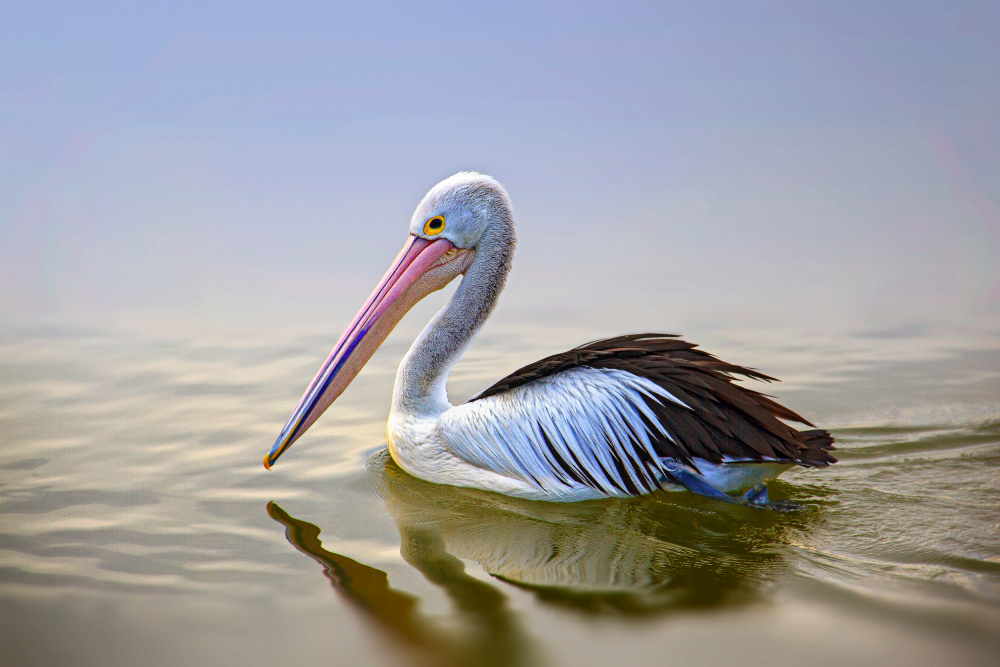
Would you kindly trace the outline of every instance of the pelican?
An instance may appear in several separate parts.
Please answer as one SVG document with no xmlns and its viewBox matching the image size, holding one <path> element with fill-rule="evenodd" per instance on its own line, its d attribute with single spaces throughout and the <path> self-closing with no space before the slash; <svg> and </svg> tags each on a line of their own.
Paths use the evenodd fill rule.
<svg viewBox="0 0 1000 667">
<path fill-rule="evenodd" d="M 451 299 L 420 334 L 398 367 L 387 426 L 388 452 L 407 473 L 430 482 L 483 489 L 526 499 L 564 501 L 641 495 L 663 490 L 687 490 L 731 503 L 786 510 L 791 504 L 769 501 L 766 482 L 793 466 L 824 467 L 834 462 L 832 436 L 823 429 L 797 430 L 784 422 L 812 423 L 765 395 L 733 383 L 734 375 L 768 382 L 775 379 L 748 368 L 727 363 L 670 334 L 634 334 L 592 342 L 523 367 L 461 405 L 451 405 L 446 391 L 449 374 L 494 310 L 510 269 L 517 239 L 512 203 L 504 187 L 490 176 L 464 171 L 435 184 L 415 209 L 405 245 L 314 377 L 263 462 L 268 470 L 344 391 L 406 312 L 421 299 L 463 275 Z M 742 496 L 729 493 L 749 488 Z"/>
</svg>

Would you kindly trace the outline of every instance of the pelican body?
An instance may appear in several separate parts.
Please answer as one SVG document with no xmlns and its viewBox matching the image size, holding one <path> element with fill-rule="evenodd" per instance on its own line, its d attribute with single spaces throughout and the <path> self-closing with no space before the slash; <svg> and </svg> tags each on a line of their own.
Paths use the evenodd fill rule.
<svg viewBox="0 0 1000 667">
<path fill-rule="evenodd" d="M 774 379 L 753 370 L 729 364 L 669 334 L 639 334 L 598 341 L 547 358 L 514 372 L 463 404 L 451 405 L 446 391 L 449 374 L 494 309 L 509 272 L 517 239 L 512 205 L 504 187 L 491 177 L 464 171 L 442 181 L 429 191 L 413 213 L 406 244 L 307 388 L 263 463 L 268 469 L 344 391 L 403 315 L 419 300 L 463 275 L 455 294 L 418 337 L 398 367 L 387 427 L 388 451 L 397 464 L 408 473 L 431 482 L 484 489 L 522 498 L 555 501 L 572 501 L 684 489 L 730 502 L 781 508 L 768 500 L 765 482 L 793 466 L 822 467 L 832 463 L 833 440 L 825 430 L 795 430 L 784 421 L 812 424 L 764 395 L 731 382 L 735 375 L 766 381 Z M 753 487 L 741 497 L 727 493 Z"/>
</svg>

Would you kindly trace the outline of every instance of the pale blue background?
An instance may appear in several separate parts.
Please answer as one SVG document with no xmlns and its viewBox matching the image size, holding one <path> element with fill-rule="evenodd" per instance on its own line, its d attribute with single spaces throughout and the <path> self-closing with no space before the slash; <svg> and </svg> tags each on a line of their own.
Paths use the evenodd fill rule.
<svg viewBox="0 0 1000 667">
<path fill-rule="evenodd" d="M 1000 13 L 995 2 L 858 2 L 588 3 L 231 3 L 6 3 L 0 23 L 0 324 L 19 328 L 44 324 L 215 327 L 243 331 L 341 327 L 329 308 L 354 309 L 401 244 L 410 212 L 429 185 L 461 168 L 490 172 L 508 186 L 518 210 L 522 243 L 507 312 L 523 318 L 533 304 L 593 328 L 618 331 L 650 326 L 663 330 L 708 329 L 717 318 L 798 330 L 808 323 L 891 336 L 987 336 L 998 332 L 1000 223 Z"/>
</svg>

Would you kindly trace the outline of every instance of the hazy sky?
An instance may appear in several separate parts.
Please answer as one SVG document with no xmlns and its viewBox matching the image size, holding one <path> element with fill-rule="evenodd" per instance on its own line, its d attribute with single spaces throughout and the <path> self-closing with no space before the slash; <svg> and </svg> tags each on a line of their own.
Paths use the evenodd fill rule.
<svg viewBox="0 0 1000 667">
<path fill-rule="evenodd" d="M 595 295 L 636 308 L 657 298 L 656 322 L 674 304 L 680 320 L 698 303 L 751 318 L 750 307 L 789 322 L 827 312 L 858 327 L 920 326 L 941 319 L 987 330 L 1000 322 L 1000 13 L 995 2 L 449 3 L 199 3 L 53 2 L 5 3 L 0 24 L 0 325 L 110 321 L 122 314 L 161 311 L 183 318 L 229 321 L 242 316 L 319 325 L 326 308 L 355 308 L 402 244 L 411 210 L 432 183 L 462 168 L 489 172 L 507 185 L 517 209 L 522 242 L 511 289 L 536 303 L 604 317 Z M 655 323 L 639 315 L 624 328 Z"/>
</svg>

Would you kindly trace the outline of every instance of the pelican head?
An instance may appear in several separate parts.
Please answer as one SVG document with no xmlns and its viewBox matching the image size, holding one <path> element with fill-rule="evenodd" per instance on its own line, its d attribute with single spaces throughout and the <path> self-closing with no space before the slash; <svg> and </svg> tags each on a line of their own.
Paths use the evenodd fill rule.
<svg viewBox="0 0 1000 667">
<path fill-rule="evenodd" d="M 283 452 L 294 443 L 343 392 L 399 321 L 414 304 L 429 294 L 442 288 L 458 276 L 465 274 L 482 248 L 496 244 L 498 221 L 512 228 L 512 210 L 509 198 L 503 186 L 493 178 L 474 172 L 461 172 L 441 181 L 430 190 L 417 207 L 410 221 L 410 235 L 397 257 L 346 330 L 306 390 L 264 461 L 265 467 L 269 469 Z"/>
</svg>

